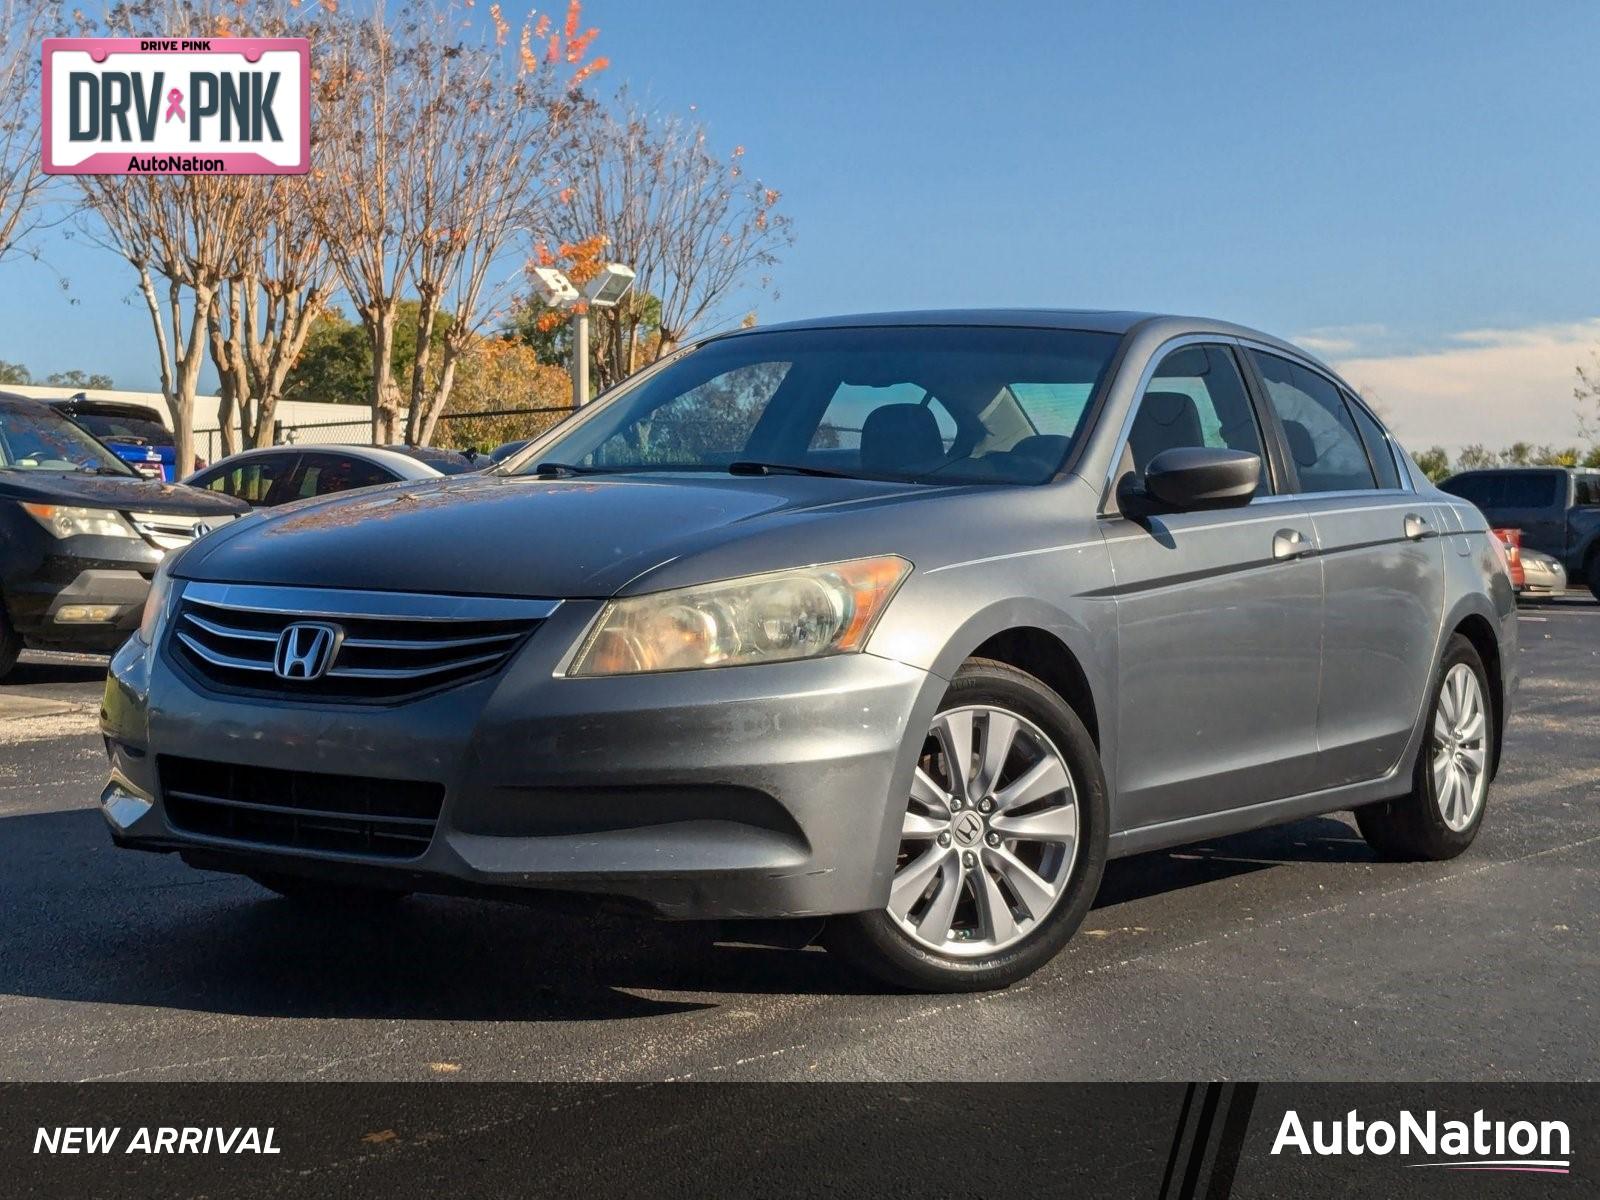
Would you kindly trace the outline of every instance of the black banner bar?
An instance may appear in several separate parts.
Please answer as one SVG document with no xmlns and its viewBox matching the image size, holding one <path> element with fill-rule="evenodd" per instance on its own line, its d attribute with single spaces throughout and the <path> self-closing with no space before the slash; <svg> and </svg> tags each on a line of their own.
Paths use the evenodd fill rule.
<svg viewBox="0 0 1600 1200">
<path fill-rule="evenodd" d="M 0 1085 L 0 1192 L 12 1196 L 380 1196 L 387 1200 L 440 1196 L 858 1196 L 1101 1196 L 1196 1200 L 1276 1196 L 1573 1197 L 1596 1194 L 1600 1092 L 1594 1085 L 1271 1085 L 1213 1084 L 676 1084 L 204 1084 Z"/>
</svg>

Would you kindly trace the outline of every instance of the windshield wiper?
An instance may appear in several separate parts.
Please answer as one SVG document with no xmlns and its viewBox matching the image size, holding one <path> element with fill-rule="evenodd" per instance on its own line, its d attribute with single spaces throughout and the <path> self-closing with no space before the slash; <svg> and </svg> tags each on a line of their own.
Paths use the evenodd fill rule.
<svg viewBox="0 0 1600 1200">
<path fill-rule="evenodd" d="M 530 474 L 539 477 L 565 477 L 614 472 L 618 468 L 599 466 L 577 465 L 553 461 L 545 461 L 538 464 Z"/>
<path fill-rule="evenodd" d="M 728 464 L 726 469 L 730 474 L 741 475 L 763 476 L 773 474 L 785 474 L 845 478 L 859 478 L 848 472 L 821 467 L 784 463 L 772 463 L 756 461 L 740 460 Z"/>
</svg>

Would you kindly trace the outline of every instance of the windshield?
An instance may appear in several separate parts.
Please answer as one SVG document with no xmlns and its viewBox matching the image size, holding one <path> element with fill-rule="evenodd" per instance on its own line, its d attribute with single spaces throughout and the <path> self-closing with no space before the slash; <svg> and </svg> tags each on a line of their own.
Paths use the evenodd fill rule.
<svg viewBox="0 0 1600 1200">
<path fill-rule="evenodd" d="M 587 471 L 727 471 L 733 464 L 918 482 L 1041 483 L 1054 476 L 1081 431 L 1089 399 L 1102 378 L 1118 344 L 1117 335 L 1067 330 L 975 327 L 882 327 L 777 331 L 716 340 L 611 397 L 553 442 L 543 443 L 513 469 L 532 474 L 543 464 L 559 464 Z"/>
<path fill-rule="evenodd" d="M 93 471 L 121 475 L 137 475 L 121 459 L 73 422 L 46 406 L 0 404 L 0 469 L 14 471 Z"/>
<path fill-rule="evenodd" d="M 108 441 L 119 440 L 126 441 L 130 440 L 154 446 L 170 446 L 174 444 L 172 435 L 161 423 L 138 417 L 89 412 L 77 413 L 74 419 L 98 438 Z"/>
</svg>

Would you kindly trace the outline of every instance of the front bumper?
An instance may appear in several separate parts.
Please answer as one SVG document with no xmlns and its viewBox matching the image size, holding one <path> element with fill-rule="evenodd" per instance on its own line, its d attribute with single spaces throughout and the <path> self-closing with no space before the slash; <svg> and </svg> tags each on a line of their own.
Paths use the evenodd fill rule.
<svg viewBox="0 0 1600 1200">
<path fill-rule="evenodd" d="M 95 652 L 113 651 L 137 626 L 151 579 L 166 552 L 137 539 L 83 536 L 54 540 L 41 532 L 32 553 L 18 555 L 4 582 L 4 606 L 11 623 L 29 646 Z"/>
<path fill-rule="evenodd" d="M 891 797 L 908 795 L 915 758 L 946 681 L 896 661 L 863 654 L 792 663 L 605 679 L 566 679 L 554 673 L 599 606 L 569 600 L 541 627 L 501 674 L 395 706 L 292 704 L 203 693 L 159 653 L 132 639 L 112 661 L 102 720 L 113 765 L 102 809 L 119 846 L 179 851 L 209 867 L 298 873 L 447 893 L 540 889 L 617 896 L 674 918 L 778 917 L 861 911 L 886 904 L 903 810 Z M 354 854 L 247 843 L 196 833 L 175 823 L 162 794 L 160 756 L 384 780 L 429 781 L 443 786 L 444 800 L 427 848 L 416 858 L 380 861 Z"/>
</svg>

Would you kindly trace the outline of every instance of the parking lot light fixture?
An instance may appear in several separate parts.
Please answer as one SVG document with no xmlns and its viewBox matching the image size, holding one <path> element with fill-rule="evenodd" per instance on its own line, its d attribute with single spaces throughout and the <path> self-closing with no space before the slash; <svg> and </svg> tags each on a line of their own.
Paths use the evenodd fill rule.
<svg viewBox="0 0 1600 1200">
<path fill-rule="evenodd" d="M 564 273 L 554 267 L 539 267 L 532 270 L 541 297 L 550 307 L 570 309 L 572 334 L 570 367 L 574 407 L 582 406 L 589 398 L 589 335 L 588 312 L 590 307 L 605 308 L 615 307 L 633 286 L 637 274 L 629 266 L 608 263 L 579 291 Z"/>
<path fill-rule="evenodd" d="M 635 271 L 623 264 L 607 264 L 584 286 L 582 297 L 588 303 L 575 305 L 573 319 L 573 362 L 574 406 L 581 406 L 589 400 L 589 325 L 588 308 L 614 308 L 634 285 Z"/>
</svg>

